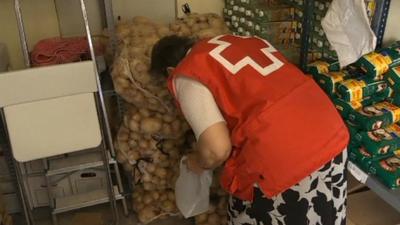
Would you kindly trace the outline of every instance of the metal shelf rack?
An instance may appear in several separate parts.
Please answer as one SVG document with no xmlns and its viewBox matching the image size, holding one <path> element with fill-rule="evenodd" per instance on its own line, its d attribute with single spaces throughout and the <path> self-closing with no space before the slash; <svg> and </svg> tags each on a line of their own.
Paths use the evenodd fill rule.
<svg viewBox="0 0 400 225">
<path fill-rule="evenodd" d="M 301 70 L 302 68 L 304 72 L 309 61 L 309 55 L 313 50 L 312 46 L 313 42 L 312 37 L 313 32 L 314 32 L 312 28 L 316 26 L 314 18 L 315 8 L 315 2 L 331 2 L 328 0 L 324 1 L 320 0 L 305 0 L 303 6 L 304 4 L 304 12 L 303 31 L 301 41 L 300 64 Z M 375 12 L 371 22 L 371 27 L 377 37 L 377 48 L 381 48 L 386 25 L 386 23 L 389 11 L 391 0 L 375 0 L 376 4 Z"/>
<path fill-rule="evenodd" d="M 359 181 L 367 186 L 385 201 L 388 203 L 400 212 L 400 190 L 392 190 L 386 187 L 375 177 L 364 172 L 351 162 L 349 162 L 349 170 Z M 314 32 L 313 28 L 315 25 L 314 16 L 316 0 L 304 0 L 304 12 L 303 31 L 301 40 L 302 40 L 300 56 L 300 65 L 304 72 L 309 61 L 309 55 L 312 50 L 312 33 Z M 377 37 L 377 48 L 381 48 L 385 29 L 391 0 L 376 0 L 376 9 L 371 22 L 371 27 Z M 319 1 L 322 2 L 330 2 L 328 1 Z"/>
<path fill-rule="evenodd" d="M 393 190 L 389 189 L 385 186 L 374 176 L 366 173 L 353 163 L 349 161 L 348 165 L 348 169 L 351 174 L 360 182 L 368 187 L 374 192 L 382 199 L 390 205 L 399 212 L 400 212 L 400 189 Z"/>
<path fill-rule="evenodd" d="M 376 10 L 374 18 L 373 18 L 371 26 L 373 30 L 377 37 L 377 48 L 383 47 L 382 46 L 382 44 L 384 36 L 386 25 L 387 19 L 388 17 L 391 0 L 376 0 Z"/>
</svg>

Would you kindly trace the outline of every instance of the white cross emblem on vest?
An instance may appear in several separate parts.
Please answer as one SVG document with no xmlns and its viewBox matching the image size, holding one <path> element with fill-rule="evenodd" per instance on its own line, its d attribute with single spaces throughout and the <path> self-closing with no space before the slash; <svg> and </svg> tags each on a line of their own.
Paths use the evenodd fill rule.
<svg viewBox="0 0 400 225">
<path fill-rule="evenodd" d="M 260 49 L 261 52 L 273 62 L 270 65 L 263 67 L 260 65 L 249 56 L 245 56 L 245 57 L 235 64 L 232 63 L 220 54 L 231 45 L 233 44 L 219 39 L 226 35 L 220 35 L 208 41 L 207 43 L 219 45 L 208 53 L 229 71 L 233 74 L 235 74 L 248 65 L 250 66 L 258 72 L 263 76 L 266 76 L 282 67 L 284 63 L 274 56 L 275 55 L 271 54 L 278 51 L 267 41 L 257 37 L 254 37 L 266 43 L 268 47 Z M 235 36 L 237 37 L 245 39 L 250 37 Z"/>
</svg>

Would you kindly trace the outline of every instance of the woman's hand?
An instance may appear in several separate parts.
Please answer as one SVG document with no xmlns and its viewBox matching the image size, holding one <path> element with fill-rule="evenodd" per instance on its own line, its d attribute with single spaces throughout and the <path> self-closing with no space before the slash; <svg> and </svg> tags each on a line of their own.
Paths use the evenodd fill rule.
<svg viewBox="0 0 400 225">
<path fill-rule="evenodd" d="M 187 155 L 186 164 L 188 168 L 188 169 L 197 174 L 200 175 L 202 174 L 204 170 L 201 166 L 198 160 L 198 157 L 196 153 L 191 153 Z"/>
</svg>

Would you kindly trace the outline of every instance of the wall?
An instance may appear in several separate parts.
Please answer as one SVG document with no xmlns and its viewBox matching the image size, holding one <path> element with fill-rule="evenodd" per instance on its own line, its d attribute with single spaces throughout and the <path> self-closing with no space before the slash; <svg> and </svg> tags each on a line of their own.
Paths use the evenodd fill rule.
<svg viewBox="0 0 400 225">
<path fill-rule="evenodd" d="M 145 16 L 150 18 L 158 22 L 167 23 L 165 22 L 170 22 L 174 20 L 176 15 L 175 12 L 175 0 L 112 0 L 114 10 L 114 14 L 115 18 L 119 17 L 123 20 L 128 20 L 134 16 Z"/>
<path fill-rule="evenodd" d="M 399 33 L 400 27 L 400 23 L 399 25 L 400 19 L 400 1 L 398 0 L 392 0 L 390 9 L 389 14 L 389 19 L 388 17 L 387 25 L 384 38 L 384 44 L 387 44 L 391 42 L 396 40 L 400 40 L 400 31 Z"/>
<path fill-rule="evenodd" d="M 59 32 L 56 12 L 54 2 L 53 0 L 22 0 L 21 2 L 23 6 L 22 8 L 28 40 L 28 44 L 30 48 L 41 39 L 48 37 L 58 36 Z M 14 0 L 0 0 L 0 42 L 7 44 L 12 69 L 19 69 L 24 68 L 24 63 L 19 40 L 19 36 L 14 11 Z"/>
<path fill-rule="evenodd" d="M 79 0 L 55 0 L 59 20 L 61 36 L 65 37 L 85 35 L 85 32 Z M 90 27 L 92 34 L 101 34 L 105 23 L 102 13 L 104 12 L 99 2 L 101 0 L 86 0 L 85 3 L 87 11 Z"/>
<path fill-rule="evenodd" d="M 200 0 L 202 1 L 196 0 L 177 0 L 177 9 L 178 17 L 184 16 L 183 15 L 183 11 L 182 13 L 181 6 L 186 3 L 190 5 L 192 12 L 203 13 L 211 13 L 209 12 L 215 13 L 222 16 L 223 9 L 224 5 L 224 0 Z"/>
</svg>

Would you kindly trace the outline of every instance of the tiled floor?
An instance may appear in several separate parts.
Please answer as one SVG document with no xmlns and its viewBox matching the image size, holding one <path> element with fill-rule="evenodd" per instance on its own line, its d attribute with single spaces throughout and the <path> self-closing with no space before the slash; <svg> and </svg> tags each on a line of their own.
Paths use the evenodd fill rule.
<svg viewBox="0 0 400 225">
<path fill-rule="evenodd" d="M 111 213 L 108 205 L 102 205 L 84 209 L 69 213 L 62 214 L 58 216 L 59 225 L 109 225 L 104 218 L 111 218 Z M 194 224 L 192 220 L 187 220 L 177 217 L 169 217 L 171 218 L 161 220 L 157 220 L 147 225 L 192 225 Z M 120 219 L 119 225 L 140 225 L 132 212 L 129 216 L 123 215 L 122 209 L 120 211 L 119 219 Z M 48 217 L 48 212 L 35 212 L 35 218 L 37 216 L 36 225 L 52 225 L 52 223 Z M 14 224 L 16 225 L 20 225 L 24 224 L 23 219 L 19 216 L 16 220 Z"/>
<path fill-rule="evenodd" d="M 369 191 L 369 192 L 356 193 L 349 195 L 348 204 L 348 221 L 347 225 L 400 225 L 400 214 L 381 200 L 373 193 Z M 111 213 L 107 204 L 103 205 L 84 209 L 69 213 L 62 214 L 58 217 L 59 221 L 59 225 L 108 225 L 103 218 L 110 218 Z M 194 224 L 193 220 L 186 220 L 176 217 L 172 217 L 164 220 L 158 220 L 148 225 L 192 225 Z M 129 216 L 124 216 L 121 209 L 120 211 L 120 221 L 119 225 L 140 225 L 132 212 Z M 46 218 L 49 213 L 43 212 L 34 213 L 38 218 L 37 225 L 52 225 L 51 221 Z M 357 190 L 360 188 L 360 184 L 351 177 L 353 176 L 349 176 L 349 190 Z M 370 214 L 374 218 L 370 219 L 367 219 L 367 224 L 364 219 Z M 25 224 L 20 220 L 13 223 L 17 225 Z M 378 219 L 379 216 L 383 219 Z"/>
</svg>

